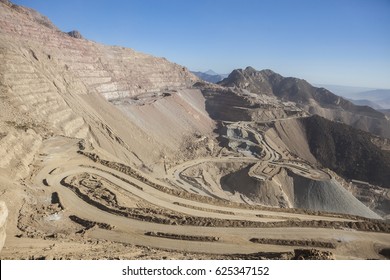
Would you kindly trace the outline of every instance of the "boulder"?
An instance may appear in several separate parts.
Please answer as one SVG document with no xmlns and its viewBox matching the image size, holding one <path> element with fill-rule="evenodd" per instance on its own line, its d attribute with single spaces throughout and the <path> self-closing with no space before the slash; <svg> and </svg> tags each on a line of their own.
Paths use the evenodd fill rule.
<svg viewBox="0 0 390 280">
<path fill-rule="evenodd" d="M 75 30 L 72 31 L 66 33 L 68 34 L 68 35 L 74 38 L 78 39 L 82 39 L 83 37 L 79 31 Z"/>
</svg>

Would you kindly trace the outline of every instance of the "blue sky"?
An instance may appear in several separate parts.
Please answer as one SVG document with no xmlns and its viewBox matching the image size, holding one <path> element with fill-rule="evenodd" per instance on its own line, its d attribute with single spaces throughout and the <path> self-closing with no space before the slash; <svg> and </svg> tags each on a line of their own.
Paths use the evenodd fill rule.
<svg viewBox="0 0 390 280">
<path fill-rule="evenodd" d="M 249 65 L 259 70 L 269 68 L 285 76 L 293 76 L 305 79 L 312 83 L 333 84 L 380 88 L 390 88 L 390 0 L 230 0 L 127 0 L 67 0 L 62 1 L 28 0 L 14 0 L 14 3 L 33 8 L 47 16 L 63 31 L 79 30 L 86 38 L 109 45 L 119 45 L 132 48 L 139 51 L 166 58 L 194 70 L 204 71 L 211 69 L 220 73 L 227 73 L 236 68 L 244 68 Z"/>
</svg>

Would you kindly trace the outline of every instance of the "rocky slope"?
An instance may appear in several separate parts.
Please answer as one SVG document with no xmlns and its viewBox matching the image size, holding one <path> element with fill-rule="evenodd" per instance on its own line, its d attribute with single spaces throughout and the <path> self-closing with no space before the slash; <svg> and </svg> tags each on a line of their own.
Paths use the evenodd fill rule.
<svg viewBox="0 0 390 280">
<path fill-rule="evenodd" d="M 0 147 L 5 153 L 0 162 L 0 168 L 9 167 L 25 174 L 29 163 L 44 137 L 55 134 L 86 139 L 124 160 L 130 160 L 142 164 L 139 158 L 147 147 L 147 142 L 165 148 L 151 131 L 144 131 L 144 126 L 132 123 L 120 110 L 106 102 L 126 98 L 130 99 L 139 95 L 148 95 L 159 94 L 165 90 L 179 90 L 191 85 L 198 79 L 183 67 L 166 60 L 137 52 L 126 48 L 105 46 L 85 39 L 77 32 L 64 33 L 59 30 L 46 18 L 33 10 L 3 1 L 0 4 L 0 68 L 1 106 L 5 108 L 2 112 L 0 127 Z M 156 150 L 155 154 L 145 153 L 145 161 L 152 162 L 157 160 L 161 150 Z M 128 133 L 124 132 L 121 126 L 133 127 L 132 132 L 140 136 L 130 141 Z M 200 130 L 195 128 L 193 132 L 186 129 L 180 137 L 172 137 L 177 141 L 184 141 L 183 137 Z"/>
<path fill-rule="evenodd" d="M 354 179 L 367 182 L 387 188 L 390 188 L 390 152 L 382 150 L 372 143 L 370 134 L 359 131 L 349 126 L 339 123 L 332 122 L 318 116 L 314 116 L 300 120 L 304 126 L 311 152 L 317 158 L 320 163 L 341 175 L 349 179 Z"/>
<path fill-rule="evenodd" d="M 254 93 L 258 93 L 275 96 L 283 100 L 293 101 L 312 114 L 317 114 L 331 120 L 340 121 L 357 128 L 388 138 L 390 137 L 390 121 L 384 114 L 373 109 L 367 106 L 358 106 L 347 100 L 330 92 L 323 88 L 316 88 L 304 80 L 291 77 L 284 77 L 270 70 L 266 70 L 258 71 L 251 67 L 244 69 L 238 69 L 233 71 L 228 78 L 223 80 L 218 84 L 229 87 L 235 87 L 247 90 Z"/>
</svg>

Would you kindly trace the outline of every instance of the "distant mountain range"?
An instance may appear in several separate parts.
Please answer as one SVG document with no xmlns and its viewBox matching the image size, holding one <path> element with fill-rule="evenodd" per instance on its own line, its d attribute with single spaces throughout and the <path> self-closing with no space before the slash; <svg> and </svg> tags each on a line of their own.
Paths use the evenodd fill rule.
<svg viewBox="0 0 390 280">
<path fill-rule="evenodd" d="M 363 106 L 368 106 L 376 110 L 380 110 L 384 109 L 383 107 L 376 103 L 367 99 L 360 99 L 356 100 L 352 99 L 347 99 L 356 105 Z"/>
<path fill-rule="evenodd" d="M 205 72 L 194 71 L 190 71 L 194 74 L 201 79 L 208 82 L 213 83 L 217 83 L 222 80 L 228 76 L 228 74 L 219 74 L 213 71 L 213 70 L 209 70 Z"/>
<path fill-rule="evenodd" d="M 363 106 L 368 106 L 376 110 L 380 111 L 386 109 L 390 109 L 390 89 L 380 89 L 361 87 L 357 87 L 336 85 L 318 84 L 314 84 L 319 88 L 324 88 L 333 93 L 339 96 L 343 97 L 351 102 L 356 105 Z M 219 74 L 212 70 L 209 70 L 204 72 L 198 71 L 190 71 L 195 75 L 201 79 L 208 82 L 213 83 L 218 83 L 220 82 L 229 76 L 229 74 Z"/>
<path fill-rule="evenodd" d="M 355 95 L 356 97 L 352 99 L 352 102 L 356 102 L 353 100 L 356 100 L 361 102 L 361 100 L 367 100 L 371 102 L 375 105 L 376 105 L 378 109 L 390 109 L 390 89 L 375 89 L 377 90 L 373 90 L 362 92 L 360 92 Z"/>
<path fill-rule="evenodd" d="M 352 87 L 348 86 L 328 85 L 317 85 L 325 88 L 335 93 L 336 94 L 346 98 L 352 102 L 357 105 L 365 106 L 369 106 L 377 110 L 390 109 L 390 89 L 378 89 L 372 88 Z"/>
</svg>

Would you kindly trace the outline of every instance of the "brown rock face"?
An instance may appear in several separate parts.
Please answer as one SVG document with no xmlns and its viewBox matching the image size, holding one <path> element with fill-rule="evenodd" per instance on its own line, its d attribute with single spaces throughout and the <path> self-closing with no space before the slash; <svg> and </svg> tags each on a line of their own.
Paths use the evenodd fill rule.
<svg viewBox="0 0 390 280">
<path fill-rule="evenodd" d="M 78 39 L 82 39 L 83 37 L 79 31 L 75 30 L 72 31 L 66 33 L 68 34 L 68 35 L 74 38 Z"/>
</svg>

